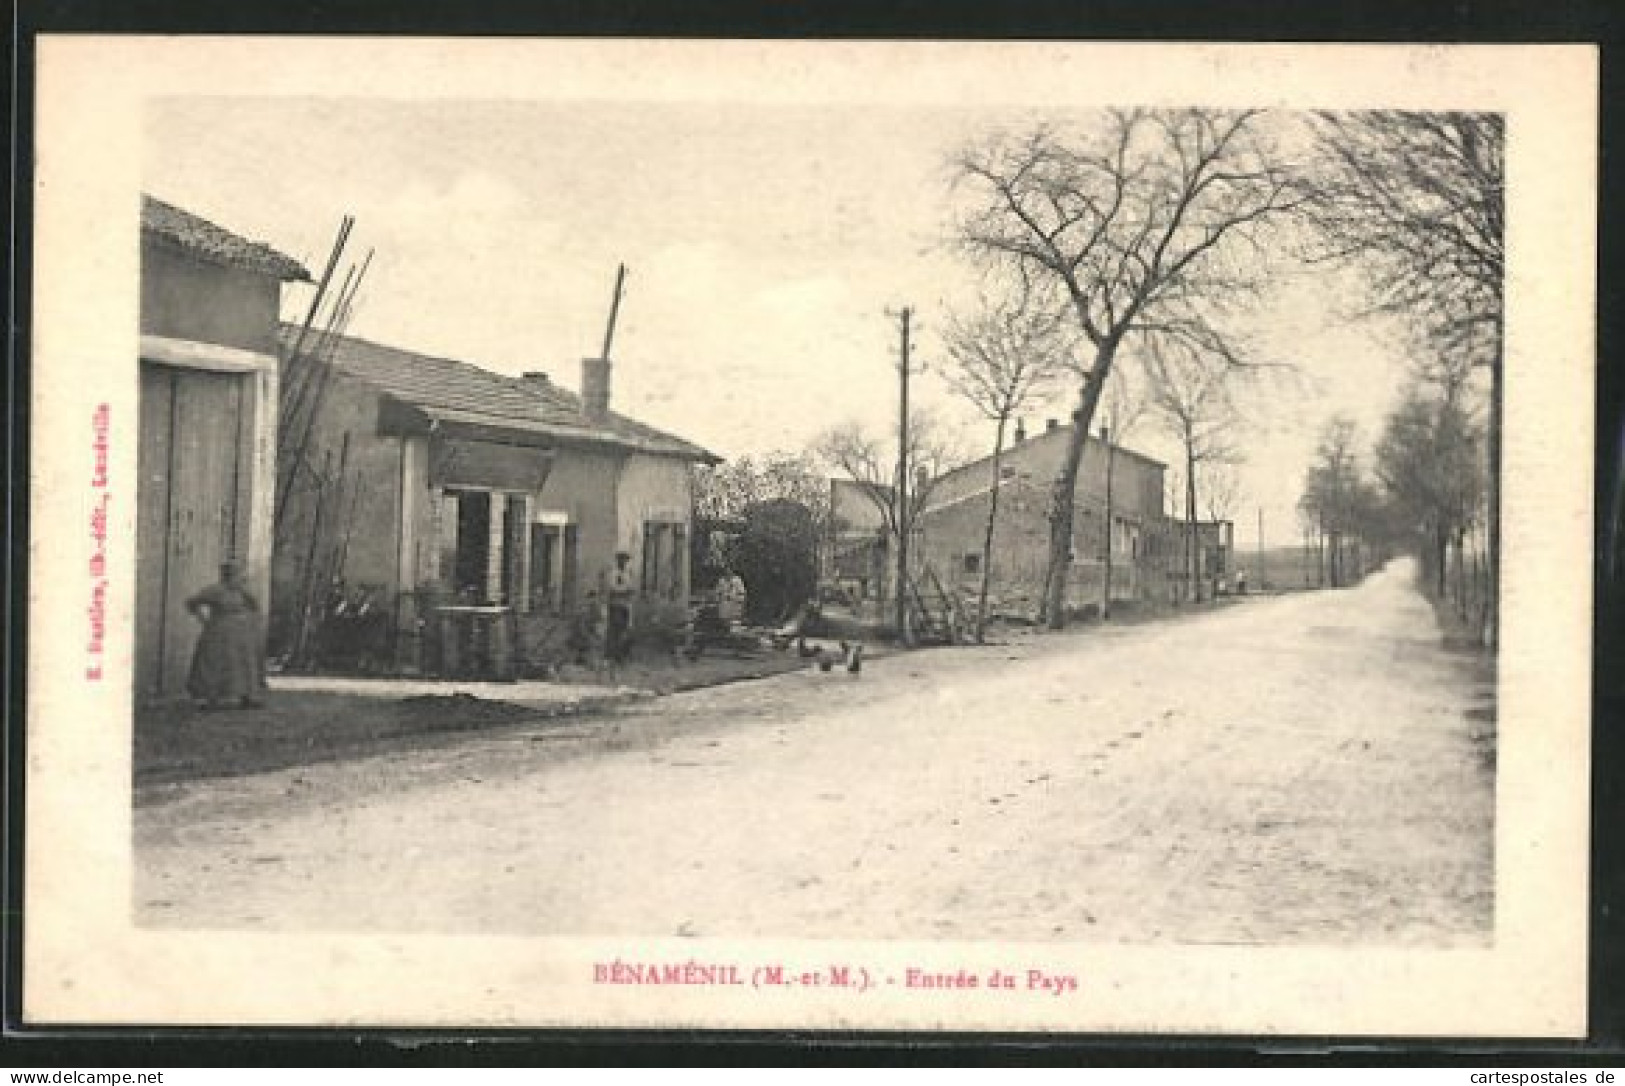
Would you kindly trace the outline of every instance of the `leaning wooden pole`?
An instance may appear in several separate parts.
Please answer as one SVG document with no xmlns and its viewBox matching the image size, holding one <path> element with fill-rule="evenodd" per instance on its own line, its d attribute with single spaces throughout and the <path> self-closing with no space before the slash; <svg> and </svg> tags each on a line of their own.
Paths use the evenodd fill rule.
<svg viewBox="0 0 1625 1086">
<path fill-rule="evenodd" d="M 617 322 L 619 309 L 623 293 L 627 267 L 623 263 L 618 265 L 616 279 L 600 358 L 607 360 L 611 357 L 610 353 Z"/>
<path fill-rule="evenodd" d="M 311 330 L 326 296 L 327 290 L 347 242 L 354 223 L 353 216 L 345 215 L 342 221 L 314 296 L 288 354 L 290 385 L 293 374 L 293 369 L 298 363 L 303 345 Z M 291 406 L 285 393 L 279 412 L 281 424 L 285 426 L 290 421 L 289 412 Z"/>
<path fill-rule="evenodd" d="M 346 270 L 345 276 L 332 300 L 325 322 L 315 333 L 314 345 L 307 351 L 305 335 L 298 338 L 291 358 L 299 364 L 296 380 L 291 382 L 288 392 L 286 416 L 283 421 L 284 432 L 291 437 L 300 418 L 316 380 L 318 359 L 327 335 L 343 306 L 344 299 L 348 294 L 357 268 L 352 264 Z"/>
<path fill-rule="evenodd" d="M 292 491 L 292 481 L 304 459 L 331 380 L 331 355 L 336 348 L 337 338 L 347 325 L 355 297 L 364 279 L 374 253 L 370 250 L 354 278 L 347 275 L 348 290 L 338 298 L 324 334 L 311 361 L 316 368 L 311 377 L 313 384 L 309 405 L 301 419 L 296 420 L 297 443 L 291 451 L 291 468 L 277 503 L 278 512 L 284 509 Z M 279 514 L 275 519 L 280 522 L 282 518 Z"/>
<path fill-rule="evenodd" d="M 278 459 L 288 465 L 288 471 L 279 473 L 278 488 L 274 506 L 273 522 L 279 532 L 284 522 L 286 509 L 294 491 L 300 472 L 305 469 L 304 456 L 314 411 L 312 399 L 320 378 L 319 360 L 329 332 L 341 311 L 355 274 L 355 265 L 350 265 L 337 293 L 333 298 L 325 325 L 317 334 L 314 348 L 307 350 L 302 336 L 297 338 L 294 350 L 289 356 L 289 387 L 284 390 L 285 410 L 279 424 Z"/>
</svg>

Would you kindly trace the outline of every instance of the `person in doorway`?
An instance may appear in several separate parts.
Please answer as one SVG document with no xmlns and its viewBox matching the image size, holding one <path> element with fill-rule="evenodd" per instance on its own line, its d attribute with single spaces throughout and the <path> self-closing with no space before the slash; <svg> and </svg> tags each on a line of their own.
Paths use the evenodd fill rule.
<svg viewBox="0 0 1625 1086">
<path fill-rule="evenodd" d="M 611 662 L 624 663 L 630 654 L 632 606 L 636 591 L 629 565 L 631 554 L 625 550 L 616 552 L 614 569 L 609 574 L 607 585 L 607 620 L 606 653 Z"/>
<path fill-rule="evenodd" d="M 188 693 L 206 709 L 235 704 L 245 708 L 262 706 L 265 684 L 263 652 L 261 646 L 261 612 L 257 599 L 246 589 L 241 562 L 228 560 L 221 564 L 220 581 L 198 592 L 186 601 L 187 610 L 203 623 L 195 649 L 188 681 Z"/>
</svg>

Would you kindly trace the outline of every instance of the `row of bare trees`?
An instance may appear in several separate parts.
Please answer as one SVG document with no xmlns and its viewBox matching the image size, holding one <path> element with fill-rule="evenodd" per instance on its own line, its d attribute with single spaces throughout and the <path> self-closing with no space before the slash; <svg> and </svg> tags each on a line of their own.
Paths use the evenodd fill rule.
<svg viewBox="0 0 1625 1086">
<path fill-rule="evenodd" d="M 1377 470 L 1400 530 L 1419 543 L 1435 590 L 1450 593 L 1488 647 L 1496 645 L 1499 574 L 1504 296 L 1504 116 L 1487 113 L 1377 111 L 1321 115 L 1315 121 L 1319 195 L 1311 209 L 1319 245 L 1315 258 L 1358 268 L 1368 288 L 1367 312 L 1399 318 L 1410 334 L 1414 373 L 1377 446 Z"/>
<path fill-rule="evenodd" d="M 1044 126 L 1023 134 L 998 136 L 963 153 L 956 162 L 959 187 L 971 197 L 958 225 L 962 246 L 981 265 L 1066 314 L 1082 353 L 1072 363 L 1077 400 L 1068 455 L 1054 482 L 1045 609 L 1050 626 L 1061 625 L 1076 478 L 1083 446 L 1105 390 L 1125 360 L 1184 451 L 1185 519 L 1195 533 L 1201 467 L 1233 464 L 1237 385 L 1271 364 L 1235 334 L 1232 317 L 1257 300 L 1281 259 L 1355 269 L 1369 289 L 1355 316 L 1399 317 L 1409 331 L 1420 385 L 1432 388 L 1434 440 L 1450 444 L 1456 479 L 1483 494 L 1482 515 L 1462 513 L 1462 494 L 1427 497 L 1387 490 L 1389 508 L 1357 468 L 1351 423 L 1334 419 L 1306 479 L 1305 510 L 1326 542 L 1329 580 L 1342 582 L 1344 541 L 1357 536 L 1393 537 L 1392 510 L 1407 506 L 1418 529 L 1449 537 L 1458 553 L 1476 521 L 1486 536 L 1483 633 L 1493 645 L 1498 561 L 1504 251 L 1504 118 L 1493 114 L 1382 111 L 1319 114 L 1295 135 L 1296 159 L 1281 150 L 1282 125 L 1259 111 L 1113 110 L 1081 132 Z M 1458 417 L 1477 374 L 1488 375 L 1482 441 L 1474 442 Z"/>
<path fill-rule="evenodd" d="M 1268 280 L 1271 253 L 1284 248 L 1280 231 L 1311 199 L 1314 191 L 1277 151 L 1261 112 L 1194 109 L 1110 110 L 1082 131 L 1043 126 L 1025 134 L 997 136 L 962 153 L 956 162 L 958 187 L 969 201 L 957 228 L 964 251 L 988 270 L 1052 299 L 1078 338 L 1076 402 L 1066 454 L 1051 491 L 1049 552 L 1043 596 L 1044 621 L 1053 629 L 1064 625 L 1066 580 L 1071 553 L 1077 479 L 1084 447 L 1108 384 L 1124 357 L 1140 360 L 1139 377 L 1184 444 L 1187 518 L 1195 532 L 1197 463 L 1218 456 L 1228 375 L 1258 364 L 1247 346 L 1226 329 L 1229 315 L 1253 302 Z M 1189 541 L 1191 570 L 1199 561 L 1193 539 Z"/>
<path fill-rule="evenodd" d="M 1492 614 L 1494 581 L 1488 528 L 1490 484 L 1486 446 L 1487 428 L 1464 388 L 1454 382 L 1436 383 L 1419 373 L 1405 386 L 1400 401 L 1388 414 L 1368 458 L 1362 449 L 1355 423 L 1344 415 L 1334 418 L 1323 430 L 1314 460 L 1306 473 L 1299 509 L 1307 540 L 1313 540 L 1318 583 L 1338 587 L 1353 583 L 1363 571 L 1353 563 L 1404 546 L 1420 556 L 1425 587 L 1452 606 L 1458 621 L 1479 637 L 1487 639 Z"/>
<path fill-rule="evenodd" d="M 1309 191 L 1274 152 L 1259 113 L 1198 110 L 1119 110 L 1103 114 L 1098 125 L 1075 131 L 1043 126 L 1021 135 L 994 137 L 962 152 L 954 162 L 961 211 L 956 228 L 962 249 L 979 264 L 992 287 L 977 310 L 950 318 L 945 338 L 948 385 L 993 425 L 988 509 L 975 626 L 984 625 L 996 535 L 1002 460 L 1009 425 L 1029 404 L 1071 390 L 1076 399 L 1062 468 L 1054 481 L 1049 513 L 1050 543 L 1040 615 L 1052 628 L 1065 624 L 1065 581 L 1071 561 L 1076 488 L 1083 450 L 1104 402 L 1111 435 L 1120 443 L 1140 415 L 1148 410 L 1182 446 L 1186 537 L 1181 567 L 1193 595 L 1200 591 L 1199 480 L 1211 472 L 1217 482 L 1239 455 L 1233 441 L 1237 377 L 1264 364 L 1222 326 L 1230 310 L 1250 304 L 1267 281 L 1273 228 L 1308 200 Z M 888 443 L 849 426 L 830 432 L 816 446 L 819 457 L 869 493 L 890 537 L 901 538 L 930 498 L 930 485 L 950 458 L 938 429 L 915 425 L 902 455 L 894 456 Z"/>
<path fill-rule="evenodd" d="M 1487 535 L 1490 515 L 1485 426 L 1475 415 L 1464 389 L 1450 382 L 1440 386 L 1418 378 L 1407 388 L 1403 400 L 1389 416 L 1376 449 L 1376 471 L 1391 504 L 1394 522 L 1415 537 L 1425 558 L 1425 576 L 1433 592 L 1452 603 L 1458 619 L 1480 635 L 1489 636 L 1493 603 L 1493 563 Z"/>
<path fill-rule="evenodd" d="M 1131 109 L 1105 111 L 1082 124 L 997 133 L 963 150 L 952 160 L 956 238 L 985 277 L 981 307 L 949 319 L 944 339 L 948 384 L 991 425 L 990 489 L 976 621 L 985 622 L 1004 451 L 1010 423 L 1031 403 L 1061 394 L 1073 400 L 1066 453 L 1052 486 L 1041 616 L 1051 628 L 1063 625 L 1081 455 L 1101 411 L 1118 441 L 1139 413 L 1148 411 L 1180 445 L 1186 539 L 1183 571 L 1198 590 L 1200 488 L 1207 485 L 1214 509 L 1233 500 L 1239 398 L 1263 375 L 1284 366 L 1237 333 L 1238 319 L 1256 308 L 1282 265 L 1354 268 L 1369 289 L 1360 316 L 1400 317 L 1412 334 L 1418 386 L 1386 430 L 1375 464 L 1382 492 L 1362 473 L 1353 424 L 1334 419 L 1306 476 L 1303 513 L 1324 541 L 1326 580 L 1341 583 L 1348 542 L 1420 534 L 1459 549 L 1475 522 L 1487 536 L 1486 638 L 1493 641 L 1501 398 L 1502 118 L 1483 114 L 1372 112 L 1283 117 L 1251 110 Z M 909 425 L 904 450 L 849 425 L 823 435 L 815 453 L 869 494 L 890 537 L 904 539 L 951 456 L 940 429 Z M 1476 457 L 1477 471 L 1450 470 L 1451 480 L 1477 479 L 1485 509 L 1466 513 L 1467 497 L 1416 477 L 1409 464 L 1425 432 L 1452 450 L 1427 462 L 1436 470 Z M 1471 437 L 1472 393 L 1478 373 L 1488 377 L 1480 440 Z"/>
<path fill-rule="evenodd" d="M 1364 567 L 1373 554 L 1386 552 L 1390 546 L 1388 513 L 1383 496 L 1372 483 L 1361 447 L 1358 428 L 1350 416 L 1337 414 L 1323 427 L 1312 461 L 1306 472 L 1298 509 L 1306 537 L 1313 541 L 1317 586 L 1343 587 L 1356 583 L 1365 572 Z"/>
</svg>

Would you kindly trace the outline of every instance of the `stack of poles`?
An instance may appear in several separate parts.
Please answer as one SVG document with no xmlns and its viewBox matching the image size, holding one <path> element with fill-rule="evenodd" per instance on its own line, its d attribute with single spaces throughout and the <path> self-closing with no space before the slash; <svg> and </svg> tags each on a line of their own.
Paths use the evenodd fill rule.
<svg viewBox="0 0 1625 1086">
<path fill-rule="evenodd" d="M 353 216 L 345 215 L 306 317 L 289 348 L 279 404 L 278 461 L 280 467 L 274 519 L 277 547 L 283 547 L 293 519 L 288 514 L 296 495 L 312 494 L 305 552 L 298 586 L 291 659 L 296 667 L 310 667 L 316 647 L 312 641 L 317 619 L 333 588 L 342 581 L 348 546 L 365 486 L 350 476 L 348 431 L 343 436 L 337 466 L 330 448 L 324 450 L 319 470 L 311 461 L 311 444 L 333 380 L 332 358 L 354 312 L 357 296 L 374 256 L 370 249 L 360 266 L 350 264 L 336 293 L 329 295 L 329 289 L 354 223 Z"/>
</svg>

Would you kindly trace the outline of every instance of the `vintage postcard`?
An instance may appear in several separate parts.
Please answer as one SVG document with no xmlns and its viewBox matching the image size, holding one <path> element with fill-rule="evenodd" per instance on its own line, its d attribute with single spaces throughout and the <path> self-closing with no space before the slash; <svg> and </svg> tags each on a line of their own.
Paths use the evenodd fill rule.
<svg viewBox="0 0 1625 1086">
<path fill-rule="evenodd" d="M 43 36 L 38 42 L 24 1020 L 31 1024 L 734 1028 L 1573 1037 L 1585 1035 L 1597 54 L 1582 47 Z"/>
</svg>

